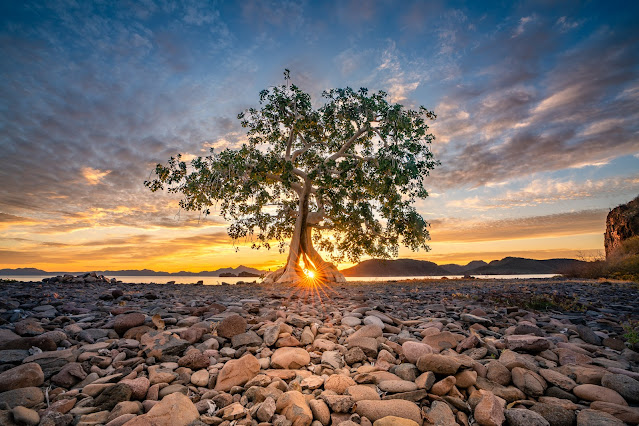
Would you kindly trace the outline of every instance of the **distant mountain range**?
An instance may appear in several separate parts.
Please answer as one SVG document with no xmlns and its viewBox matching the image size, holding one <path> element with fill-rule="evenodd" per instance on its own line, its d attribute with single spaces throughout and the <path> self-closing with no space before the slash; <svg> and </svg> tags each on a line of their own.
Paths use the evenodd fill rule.
<svg viewBox="0 0 639 426">
<path fill-rule="evenodd" d="M 181 271 L 172 273 L 160 271 L 155 271 L 147 269 L 139 270 L 121 270 L 113 271 L 109 270 L 103 271 L 90 271 L 107 277 L 116 276 L 202 276 L 217 277 L 221 274 L 232 274 L 237 277 L 242 273 L 246 273 L 260 275 L 264 273 L 263 271 L 241 265 L 236 268 L 223 268 L 212 271 L 192 272 Z M 67 274 L 78 275 L 84 272 L 49 272 L 35 268 L 19 268 L 15 269 L 0 269 L 0 275 L 47 275 L 54 276 Z"/>
<path fill-rule="evenodd" d="M 481 261 L 473 261 L 465 265 L 450 264 L 440 265 L 428 261 L 408 259 L 387 260 L 383 259 L 373 259 L 364 261 L 352 267 L 340 271 L 347 277 L 359 277 L 422 276 L 471 275 L 513 275 L 536 274 L 559 274 L 575 265 L 584 262 L 573 259 L 556 259 L 540 260 L 512 257 L 507 257 L 500 260 L 495 260 L 488 263 Z"/>
<path fill-rule="evenodd" d="M 395 260 L 377 259 L 366 260 L 352 267 L 340 271 L 347 277 L 437 276 L 456 275 L 512 275 L 535 274 L 559 274 L 583 262 L 575 259 L 558 259 L 538 260 L 514 257 L 507 257 L 500 260 L 495 260 L 488 263 L 481 261 L 473 261 L 465 265 L 451 264 L 438 265 L 429 261 L 409 259 L 399 259 Z M 266 272 L 241 265 L 236 268 L 223 268 L 212 271 L 192 272 L 183 271 L 171 273 L 146 269 L 140 270 L 94 271 L 99 274 L 107 277 L 118 276 L 201 276 L 218 277 L 222 274 L 236 276 L 249 274 L 258 276 Z M 15 269 L 0 269 L 0 275 L 45 275 L 52 276 L 66 274 L 78 275 L 82 272 L 49 272 L 34 268 L 19 268 Z"/>
</svg>

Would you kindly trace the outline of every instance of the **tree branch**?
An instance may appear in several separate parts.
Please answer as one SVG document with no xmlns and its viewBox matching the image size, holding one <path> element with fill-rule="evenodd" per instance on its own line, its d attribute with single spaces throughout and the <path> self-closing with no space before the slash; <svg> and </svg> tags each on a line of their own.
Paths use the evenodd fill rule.
<svg viewBox="0 0 639 426">
<path fill-rule="evenodd" d="M 341 147 L 341 148 L 338 152 L 328 157 L 324 162 L 325 163 L 332 160 L 335 160 L 343 156 L 344 154 L 354 143 L 361 135 L 368 131 L 368 126 L 365 127 L 360 129 Z"/>
</svg>

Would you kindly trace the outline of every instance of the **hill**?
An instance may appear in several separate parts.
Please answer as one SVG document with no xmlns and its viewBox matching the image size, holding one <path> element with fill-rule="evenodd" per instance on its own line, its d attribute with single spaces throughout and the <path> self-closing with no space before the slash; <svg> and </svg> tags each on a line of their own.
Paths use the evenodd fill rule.
<svg viewBox="0 0 639 426">
<path fill-rule="evenodd" d="M 577 265 L 584 262 L 573 259 L 555 259 L 541 260 L 513 257 L 507 257 L 503 259 L 491 261 L 489 264 L 467 271 L 466 273 L 480 275 L 511 275 L 522 274 L 557 274 Z"/>
<path fill-rule="evenodd" d="M 472 270 L 480 267 L 488 265 L 486 262 L 480 260 L 470 261 L 467 265 L 450 264 L 438 265 L 442 268 L 446 270 L 451 274 L 456 275 L 463 275 Z"/>
<path fill-rule="evenodd" d="M 243 276 L 260 276 L 264 271 L 242 265 L 235 268 L 222 268 L 212 271 L 190 272 L 183 271 L 171 273 L 146 269 L 138 270 L 119 270 L 89 271 L 95 272 L 99 275 L 103 275 L 108 277 L 115 276 L 191 276 L 195 277 L 200 276 L 211 276 L 216 277 L 223 273 L 232 274 L 239 277 L 239 274 L 252 274 Z M 49 272 L 35 268 L 19 268 L 15 269 L 0 269 L 0 275 L 62 275 L 66 273 L 73 275 L 80 275 L 84 272 Z"/>
<path fill-rule="evenodd" d="M 414 276 L 439 275 L 447 275 L 451 273 L 432 262 L 420 260 L 408 259 L 387 260 L 383 259 L 372 259 L 361 262 L 353 267 L 339 271 L 347 277 L 369 277 Z"/>
</svg>

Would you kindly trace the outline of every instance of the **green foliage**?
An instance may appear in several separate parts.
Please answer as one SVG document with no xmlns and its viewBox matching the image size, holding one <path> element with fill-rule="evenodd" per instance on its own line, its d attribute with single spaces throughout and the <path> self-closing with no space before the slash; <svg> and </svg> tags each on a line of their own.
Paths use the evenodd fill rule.
<svg viewBox="0 0 639 426">
<path fill-rule="evenodd" d="M 178 156 L 169 160 L 167 165 L 156 165 L 156 178 L 144 184 L 153 191 L 165 189 L 184 195 L 179 205 L 186 210 L 199 210 L 208 215 L 212 206 L 231 224 L 228 231 L 233 239 L 248 237 L 254 241 L 253 248 L 268 247 L 277 240 L 281 252 L 293 234 L 298 215 L 306 214 L 303 203 L 307 202 L 308 212 L 305 225 L 313 228 L 312 238 L 315 245 L 331 254 L 332 259 L 356 261 L 363 255 L 385 258 L 397 255 L 400 242 L 414 250 L 427 249 L 428 224 L 413 207 L 415 199 L 428 197 L 423 180 L 437 164 L 429 148 L 434 136 L 428 132 L 426 121 L 435 118 L 435 114 L 421 106 L 418 110 L 405 109 L 402 105 L 389 103 L 385 92 L 369 93 L 367 89 L 334 89 L 323 92 L 324 105 L 314 110 L 310 95 L 289 83 L 288 69 L 285 73 L 286 84 L 260 91 L 260 109 L 252 108 L 237 115 L 247 132 L 248 142 L 235 150 L 228 149 L 192 160 L 189 166 Z"/>
<path fill-rule="evenodd" d="M 628 320 L 630 321 L 622 325 L 625 332 L 623 336 L 624 336 L 627 342 L 633 346 L 639 344 L 639 321 Z"/>
</svg>

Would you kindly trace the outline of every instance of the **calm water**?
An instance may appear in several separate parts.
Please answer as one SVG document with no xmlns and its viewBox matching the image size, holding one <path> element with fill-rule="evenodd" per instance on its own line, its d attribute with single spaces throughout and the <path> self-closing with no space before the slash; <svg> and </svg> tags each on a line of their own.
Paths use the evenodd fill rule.
<svg viewBox="0 0 639 426">
<path fill-rule="evenodd" d="M 148 283 L 165 284 L 170 281 L 175 281 L 176 284 L 194 284 L 201 280 L 207 285 L 221 285 L 222 283 L 235 284 L 240 281 L 252 282 L 260 279 L 249 277 L 201 277 L 179 276 L 112 276 L 120 281 L 130 283 Z M 423 276 L 405 277 L 347 277 L 347 281 L 380 281 L 424 279 L 441 279 L 443 276 Z M 477 278 L 500 279 L 550 278 L 557 274 L 529 274 L 527 275 L 473 275 Z M 50 278 L 50 275 L 0 275 L 0 279 L 12 279 L 20 281 L 27 281 L 40 282 L 45 278 Z M 462 278 L 462 275 L 447 275 L 448 278 Z"/>
</svg>

